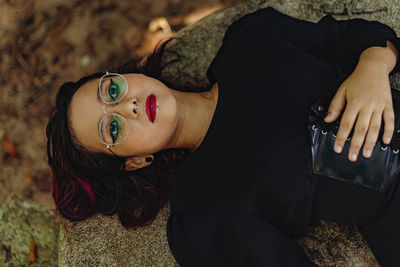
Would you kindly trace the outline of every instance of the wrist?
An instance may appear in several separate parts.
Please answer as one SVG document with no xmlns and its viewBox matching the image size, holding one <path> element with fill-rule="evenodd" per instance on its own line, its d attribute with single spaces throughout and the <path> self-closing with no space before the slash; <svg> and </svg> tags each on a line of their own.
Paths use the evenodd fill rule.
<svg viewBox="0 0 400 267">
<path fill-rule="evenodd" d="M 378 46 L 370 47 L 363 51 L 359 59 L 359 65 L 365 68 L 375 68 L 384 69 L 388 74 L 392 71 L 396 64 L 398 57 L 398 52 L 395 46 L 389 41 L 387 41 L 387 47 L 382 47 Z"/>
<path fill-rule="evenodd" d="M 361 57 L 356 67 L 356 69 L 365 71 L 382 72 L 385 74 L 389 75 L 389 74 L 394 67 L 390 68 L 390 66 L 388 66 L 387 62 L 379 58 L 365 58 L 361 59 Z"/>
</svg>

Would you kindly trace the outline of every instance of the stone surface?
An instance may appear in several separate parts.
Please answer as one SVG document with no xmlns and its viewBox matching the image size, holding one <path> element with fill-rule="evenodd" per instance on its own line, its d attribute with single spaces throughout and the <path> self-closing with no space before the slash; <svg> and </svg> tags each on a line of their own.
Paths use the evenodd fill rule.
<svg viewBox="0 0 400 267">
<path fill-rule="evenodd" d="M 166 205 L 157 216 L 154 222 L 147 226 L 136 229 L 127 230 L 120 224 L 116 215 L 110 217 L 99 215 L 82 222 L 71 223 L 63 219 L 63 223 L 66 227 L 60 227 L 59 252 L 59 266 L 165 266 L 178 266 L 169 250 L 165 231 L 167 219 L 170 211 L 169 205 Z"/>
<path fill-rule="evenodd" d="M 59 227 L 58 223 L 54 220 L 52 211 L 41 205 L 25 199 L 14 194 L 10 194 L 0 210 L 0 266 L 56 266 L 58 261 L 58 241 Z M 30 256 L 31 250 L 34 254 Z"/>
<path fill-rule="evenodd" d="M 179 55 L 182 59 L 180 62 L 169 65 L 162 74 L 163 78 L 172 82 L 176 82 L 181 86 L 186 86 L 192 88 L 198 87 L 202 90 L 208 88 L 209 84 L 205 74 L 211 61 L 217 52 L 221 44 L 225 31 L 231 23 L 246 14 L 265 7 L 271 6 L 281 12 L 291 16 L 310 21 L 316 22 L 326 14 L 333 14 L 334 17 L 339 20 L 343 19 L 362 18 L 369 20 L 377 20 L 392 27 L 398 34 L 400 31 L 400 0 L 392 1 L 387 0 L 381 1 L 359 0 L 352 4 L 348 4 L 349 0 L 291 0 L 287 1 L 279 0 L 249 0 L 227 8 L 221 9 L 206 17 L 194 24 L 183 29 L 174 36 L 180 39 L 172 41 L 167 49 L 173 52 L 168 54 L 164 57 L 164 62 L 177 58 L 174 53 Z M 400 74 L 396 74 L 391 76 L 392 85 L 400 89 Z M 387 8 L 387 11 L 377 11 L 372 13 L 360 14 L 363 10 L 366 11 L 378 10 L 382 8 Z M 352 15 L 346 15 L 346 7 Z"/>
<path fill-rule="evenodd" d="M 181 40 L 171 42 L 167 49 L 173 52 L 164 57 L 164 62 L 174 58 L 174 53 L 180 54 L 182 61 L 168 66 L 162 74 L 166 79 L 187 87 L 197 87 L 206 89 L 209 85 L 205 75 L 208 66 L 221 44 L 224 32 L 231 23 L 243 15 L 264 7 L 271 6 L 282 12 L 295 17 L 315 22 L 327 13 L 334 13 L 335 19 L 348 19 L 358 17 L 370 20 L 377 20 L 389 25 L 398 32 L 400 25 L 398 21 L 400 10 L 399 1 L 381 0 L 383 1 L 369 0 L 348 1 L 342 0 L 293 0 L 289 1 L 277 0 L 250 0 L 218 11 L 176 34 Z M 83 265 L 106 266 L 176 266 L 175 261 L 170 253 L 166 239 L 165 227 L 169 212 L 169 208 L 165 207 L 160 213 L 152 225 L 135 230 L 126 230 L 122 228 L 115 217 L 97 216 L 84 222 L 74 223 L 67 223 L 66 230 L 61 226 L 59 262 L 60 266 L 79 266 Z M 310 230 L 309 236 L 296 240 L 305 250 L 310 259 L 320 266 L 379 266 L 364 240 L 355 227 L 348 227 L 329 222 L 317 221 Z M 387 11 L 379 11 L 361 15 L 360 11 L 377 9 L 387 7 Z M 392 86 L 399 86 L 399 77 L 394 74 L 391 78 Z M 346 12 L 345 6 L 350 12 Z"/>
<path fill-rule="evenodd" d="M 355 226 L 346 226 L 331 222 L 321 221 L 315 221 L 310 229 L 308 236 L 297 240 L 298 244 L 303 247 L 306 253 L 311 260 L 319 266 L 330 266 L 363 267 L 380 267 L 364 239 Z"/>
</svg>

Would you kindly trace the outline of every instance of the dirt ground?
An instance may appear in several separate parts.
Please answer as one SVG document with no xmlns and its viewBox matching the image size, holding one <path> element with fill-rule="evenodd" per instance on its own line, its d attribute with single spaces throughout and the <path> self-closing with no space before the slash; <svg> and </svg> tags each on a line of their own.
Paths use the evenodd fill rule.
<svg viewBox="0 0 400 267">
<path fill-rule="evenodd" d="M 68 1 L 58 0 L 0 0 L 0 143 L 0 206 L 12 191 L 54 209 L 54 205 L 51 195 L 50 169 L 47 164 L 45 129 L 51 107 L 54 105 L 56 92 L 61 84 L 67 81 L 75 81 L 82 76 L 99 71 L 106 71 L 108 66 L 114 66 L 127 60 L 140 58 L 149 53 L 160 39 L 170 36 L 184 27 L 193 23 L 212 12 L 225 6 L 239 2 L 242 0 L 199 0 L 195 1 L 173 0 L 128 0 L 124 1 L 108 0 L 72 0 Z"/>
</svg>

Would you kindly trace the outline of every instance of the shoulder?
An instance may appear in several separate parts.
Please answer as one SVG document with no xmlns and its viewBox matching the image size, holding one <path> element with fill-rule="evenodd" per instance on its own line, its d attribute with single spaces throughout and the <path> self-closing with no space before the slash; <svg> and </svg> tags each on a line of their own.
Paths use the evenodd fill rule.
<svg viewBox="0 0 400 267">
<path fill-rule="evenodd" d="M 244 15 L 232 23 L 228 28 L 226 32 L 228 34 L 233 34 L 241 32 L 241 30 L 242 26 L 246 25 L 251 24 L 258 19 L 264 17 L 264 18 L 274 16 L 282 13 L 271 7 L 266 7 L 268 8 L 263 8 L 253 12 Z"/>
</svg>

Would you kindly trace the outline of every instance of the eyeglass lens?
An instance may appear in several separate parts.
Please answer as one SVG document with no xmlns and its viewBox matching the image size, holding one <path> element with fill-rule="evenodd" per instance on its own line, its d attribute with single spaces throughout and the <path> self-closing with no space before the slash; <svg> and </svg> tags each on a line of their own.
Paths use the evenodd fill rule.
<svg viewBox="0 0 400 267">
<path fill-rule="evenodd" d="M 101 97 L 105 103 L 111 104 L 120 101 L 127 93 L 128 89 L 127 82 L 123 76 L 114 74 L 112 74 L 104 76 L 100 82 L 100 86 L 99 90 Z"/>
<path fill-rule="evenodd" d="M 99 129 L 100 136 L 103 142 L 108 145 L 113 145 L 118 144 L 125 140 L 129 132 L 129 128 L 126 119 L 119 115 L 115 113 L 106 114 L 102 117 Z M 99 93 L 103 101 L 107 104 L 112 104 L 120 101 L 126 96 L 128 89 L 127 81 L 122 75 L 116 74 L 106 74 L 101 80 L 99 84 Z"/>
<path fill-rule="evenodd" d="M 126 120 L 121 116 L 117 114 L 113 113 L 112 114 L 108 114 L 104 115 L 101 121 L 100 127 L 99 129 L 100 135 L 104 143 L 111 145 L 114 145 L 120 143 L 125 140 L 128 134 L 129 130 L 129 128 Z"/>
</svg>

